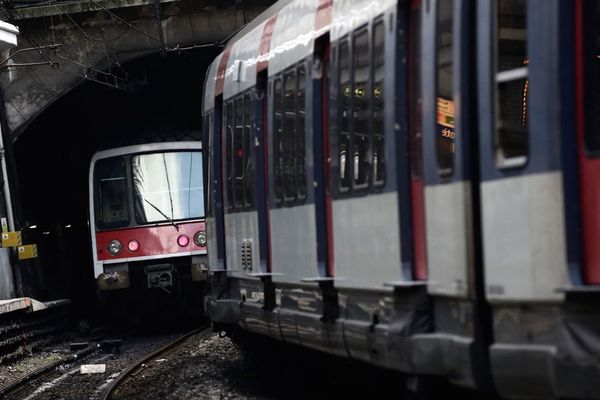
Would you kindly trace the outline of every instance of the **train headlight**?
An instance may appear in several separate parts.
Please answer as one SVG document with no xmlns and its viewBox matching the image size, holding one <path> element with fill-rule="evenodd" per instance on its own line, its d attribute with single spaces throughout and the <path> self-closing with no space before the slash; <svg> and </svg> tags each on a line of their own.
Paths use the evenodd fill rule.
<svg viewBox="0 0 600 400">
<path fill-rule="evenodd" d="M 134 240 L 129 241 L 128 246 L 129 251 L 134 252 L 138 250 L 139 248 L 139 243 L 137 240 L 133 239 Z"/>
<path fill-rule="evenodd" d="M 114 256 L 118 254 L 122 251 L 122 243 L 118 240 L 111 240 L 108 244 L 107 249 L 108 253 Z"/>
<path fill-rule="evenodd" d="M 181 235 L 177 238 L 177 242 L 180 247 L 186 247 L 189 243 L 189 237 L 185 235 Z"/>
<path fill-rule="evenodd" d="M 207 239 L 206 232 L 204 231 L 200 231 L 196 233 L 194 237 L 194 241 L 197 246 L 202 247 L 206 245 L 207 243 Z"/>
</svg>

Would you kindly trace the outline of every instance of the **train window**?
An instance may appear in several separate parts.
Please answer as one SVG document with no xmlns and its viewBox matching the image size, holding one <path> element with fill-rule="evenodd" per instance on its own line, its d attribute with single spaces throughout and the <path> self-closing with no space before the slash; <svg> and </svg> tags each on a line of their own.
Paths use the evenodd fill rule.
<svg viewBox="0 0 600 400">
<path fill-rule="evenodd" d="M 94 171 L 96 194 L 96 223 L 99 228 L 112 228 L 125 226 L 129 225 L 129 202 L 126 165 L 126 160 L 122 157 L 117 157 L 113 158 L 103 159 L 96 162 Z"/>
<path fill-rule="evenodd" d="M 368 188 L 371 170 L 370 155 L 370 91 L 369 35 L 367 30 L 364 29 L 354 33 L 353 50 L 353 66 L 352 71 L 354 84 L 352 108 L 352 118 L 354 122 L 353 131 L 352 149 L 353 177 L 354 185 L 355 189 Z"/>
<path fill-rule="evenodd" d="M 244 165 L 244 206 L 249 209 L 253 204 L 253 194 L 252 190 L 253 186 L 254 172 L 253 152 L 252 139 L 251 110 L 251 102 L 250 95 L 246 94 L 244 97 L 244 126 L 243 143 L 244 159 L 243 157 Z"/>
<path fill-rule="evenodd" d="M 410 63 L 410 77 L 409 81 L 410 91 L 410 120 L 409 124 L 410 128 L 412 172 L 413 178 L 420 179 L 422 176 L 423 157 L 422 148 L 422 105 L 421 68 L 421 21 L 420 17 L 421 9 L 417 8 L 412 10 L 410 32 L 410 52 L 411 56 Z"/>
<path fill-rule="evenodd" d="M 233 148 L 233 131 L 234 127 L 233 118 L 233 103 L 229 102 L 226 107 L 226 117 L 225 119 L 226 123 L 225 134 L 226 138 L 225 143 L 225 152 L 226 166 L 225 170 L 226 176 L 226 184 L 227 206 L 229 210 L 233 209 L 233 180 L 232 176 L 233 172 L 233 160 L 232 156 Z"/>
<path fill-rule="evenodd" d="M 527 0 L 497 0 L 496 61 L 496 94 L 497 98 L 496 133 L 495 142 L 496 146 L 497 162 L 499 167 L 512 167 L 524 165 L 527 159 L 529 149 L 527 104 L 528 86 L 527 29 Z"/>
<path fill-rule="evenodd" d="M 198 151 L 181 151 L 136 155 L 131 158 L 133 181 L 134 204 L 136 221 L 140 224 L 179 220 L 204 217 L 204 200 L 202 174 L 197 173 L 202 170 L 202 154 Z"/>
<path fill-rule="evenodd" d="M 584 46 L 585 90 L 586 102 L 585 139 L 586 149 L 594 156 L 600 155 L 600 46 L 600 3 L 596 1 L 588 1 L 584 3 Z"/>
<path fill-rule="evenodd" d="M 348 154 L 350 143 L 350 109 L 352 90 L 350 75 L 350 49 L 346 38 L 340 40 L 338 67 L 339 69 L 338 73 L 339 79 L 338 114 L 338 127 L 339 131 L 338 146 L 340 188 L 343 192 L 350 189 L 351 159 Z"/>
<path fill-rule="evenodd" d="M 283 92 L 282 79 L 278 78 L 274 81 L 273 96 L 273 141 L 274 175 L 275 183 L 274 187 L 276 201 L 279 205 L 283 200 L 284 191 L 283 154 L 283 127 L 282 123 L 283 105 Z"/>
<path fill-rule="evenodd" d="M 244 134 L 243 107 L 243 101 L 242 97 L 238 97 L 234 102 L 235 125 L 233 140 L 233 168 L 234 176 L 233 195 L 235 208 L 239 208 L 243 207 L 243 194 L 244 172 L 244 161 L 246 157 L 244 153 L 243 132 Z"/>
<path fill-rule="evenodd" d="M 453 20 L 454 0 L 437 1 L 438 5 L 436 27 L 437 81 L 436 96 L 436 153 L 439 173 L 444 176 L 449 176 L 453 173 L 455 146 L 455 116 L 453 92 L 454 92 L 453 77 L 454 66 L 453 53 L 454 44 L 453 35 Z"/>
<path fill-rule="evenodd" d="M 298 195 L 299 199 L 304 199 L 306 196 L 306 160 L 305 141 L 306 137 L 305 126 L 306 111 L 305 110 L 306 95 L 305 91 L 306 81 L 306 71 L 305 67 L 302 63 L 298 68 L 298 84 L 296 104 L 297 104 L 297 111 L 296 115 L 297 121 L 296 150 L 297 180 L 298 178 Z"/>
<path fill-rule="evenodd" d="M 373 100 L 374 141 L 373 148 L 373 161 L 374 184 L 379 187 L 385 183 L 386 173 L 385 147 L 384 134 L 384 62 L 385 58 L 384 37 L 385 32 L 383 20 L 378 20 L 375 25 L 373 32 L 373 69 L 373 79 L 374 81 L 372 94 Z"/>
<path fill-rule="evenodd" d="M 296 184 L 295 151 L 294 146 L 295 136 L 295 115 L 296 85 L 296 78 L 295 69 L 284 73 L 284 94 L 283 143 L 283 151 L 284 193 L 286 202 L 292 202 L 296 200 Z"/>
</svg>

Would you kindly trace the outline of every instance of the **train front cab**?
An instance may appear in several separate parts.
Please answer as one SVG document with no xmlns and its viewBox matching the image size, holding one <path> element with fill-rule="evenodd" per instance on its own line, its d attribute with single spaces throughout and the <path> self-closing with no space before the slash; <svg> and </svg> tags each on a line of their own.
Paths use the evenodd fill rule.
<svg viewBox="0 0 600 400">
<path fill-rule="evenodd" d="M 594 137 L 597 97 L 597 87 L 592 84 L 597 78 L 597 35 L 598 17 L 597 2 L 546 0 L 478 0 L 477 29 L 478 77 L 481 195 L 486 296 L 493 310 L 493 343 L 490 348 L 490 361 L 493 378 L 498 392 L 506 397 L 537 397 L 600 398 L 600 330 L 598 278 L 600 270 L 597 256 L 598 224 L 598 172 L 596 155 L 585 138 Z"/>
</svg>

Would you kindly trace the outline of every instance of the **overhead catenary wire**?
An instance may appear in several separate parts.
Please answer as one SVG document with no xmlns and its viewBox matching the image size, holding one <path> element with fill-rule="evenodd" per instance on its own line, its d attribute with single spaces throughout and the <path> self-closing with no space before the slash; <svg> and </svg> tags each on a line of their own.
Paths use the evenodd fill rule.
<svg viewBox="0 0 600 400">
<path fill-rule="evenodd" d="M 88 63 L 79 62 L 58 54 L 58 50 L 55 48 L 56 44 L 48 44 L 42 39 L 37 39 L 23 29 L 20 33 L 49 65 L 54 69 L 62 73 L 74 76 L 109 87 L 131 92 L 135 92 L 133 83 L 129 82 L 127 78 L 122 78 L 110 72 L 103 71 Z M 93 73 L 104 77 L 104 81 L 90 76 L 87 72 L 82 74 L 66 70 L 60 66 L 60 63 L 47 55 L 41 50 L 50 48 L 51 52 L 55 58 L 58 58 L 71 64 L 86 68 Z M 11 0 L 0 0 L 0 1 L 11 14 L 16 14 L 18 17 L 23 18 L 19 11 L 13 7 Z M 113 80 L 114 84 L 109 83 L 109 80 Z M 42 81 L 42 77 L 37 77 Z"/>
<path fill-rule="evenodd" d="M 62 11 L 61 11 L 75 26 L 91 44 L 106 56 L 108 60 L 112 62 L 115 66 L 122 67 L 120 63 L 111 56 L 108 53 L 105 49 L 103 49 L 97 44 L 92 40 L 90 40 L 87 34 L 81 26 L 73 19 L 69 13 Z"/>
<path fill-rule="evenodd" d="M 144 35 L 157 43 L 161 44 L 161 40 L 155 37 L 142 29 L 137 27 L 119 16 L 103 6 L 94 0 L 90 0 L 90 2 L 100 9 L 106 12 L 114 18 L 140 33 Z M 173 47 L 164 42 L 165 47 L 168 49 Z"/>
</svg>

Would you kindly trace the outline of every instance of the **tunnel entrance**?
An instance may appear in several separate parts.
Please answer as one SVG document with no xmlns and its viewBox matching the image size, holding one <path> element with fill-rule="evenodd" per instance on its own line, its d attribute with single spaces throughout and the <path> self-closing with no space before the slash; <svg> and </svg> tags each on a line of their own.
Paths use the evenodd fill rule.
<svg viewBox="0 0 600 400">
<path fill-rule="evenodd" d="M 220 49 L 211 47 L 162 57 L 158 54 L 140 58 L 125 65 L 138 89 L 139 93 L 131 93 L 102 86 L 92 82 L 85 82 L 58 100 L 38 117 L 19 137 L 14 144 L 14 166 L 16 170 L 16 182 L 14 192 L 16 228 L 22 230 L 24 243 L 37 243 L 39 258 L 29 261 L 20 261 L 18 268 L 26 295 L 42 300 L 71 298 L 74 318 L 87 318 L 95 303 L 96 286 L 93 275 L 90 230 L 88 222 L 88 174 L 91 157 L 97 151 L 115 147 L 148 142 L 201 139 L 201 103 L 204 77 L 207 68 Z"/>
</svg>

